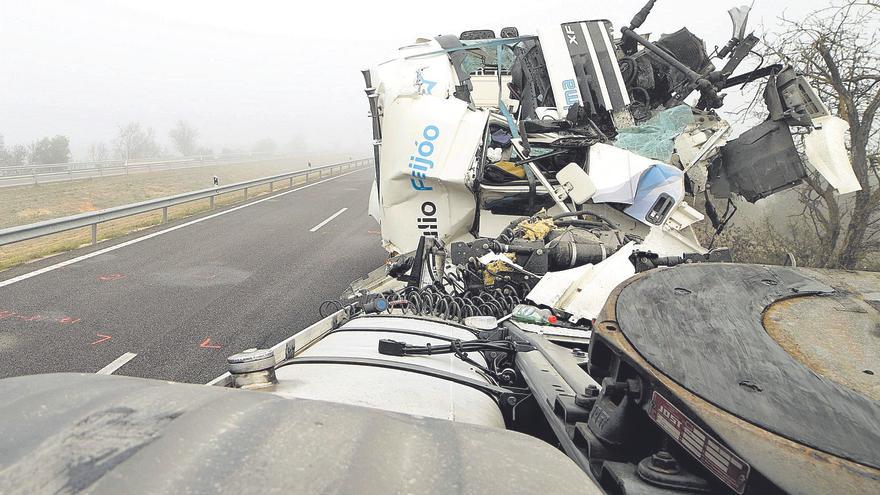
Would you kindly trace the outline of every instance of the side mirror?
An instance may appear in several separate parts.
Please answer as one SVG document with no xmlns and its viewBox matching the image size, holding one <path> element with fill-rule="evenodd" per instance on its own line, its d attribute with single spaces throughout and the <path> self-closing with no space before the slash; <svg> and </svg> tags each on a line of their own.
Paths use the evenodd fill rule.
<svg viewBox="0 0 880 495">
<path fill-rule="evenodd" d="M 574 203 L 579 204 L 585 203 L 595 194 L 598 189 L 590 177 L 580 166 L 575 163 L 570 163 L 563 168 L 557 173 L 556 178 L 562 190 Z"/>
</svg>

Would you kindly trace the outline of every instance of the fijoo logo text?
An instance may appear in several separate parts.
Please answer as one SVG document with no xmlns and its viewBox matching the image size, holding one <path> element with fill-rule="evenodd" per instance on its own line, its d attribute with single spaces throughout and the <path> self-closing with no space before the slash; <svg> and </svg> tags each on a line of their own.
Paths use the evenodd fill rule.
<svg viewBox="0 0 880 495">
<path fill-rule="evenodd" d="M 423 141 L 416 141 L 417 148 L 415 153 L 410 157 L 409 166 L 412 175 L 411 184 L 415 190 L 420 191 L 432 190 L 432 187 L 425 185 L 424 179 L 428 177 L 427 172 L 435 166 L 431 158 L 434 152 L 434 145 L 433 141 L 437 139 L 440 133 L 439 128 L 434 125 L 427 125 L 422 132 Z"/>
</svg>

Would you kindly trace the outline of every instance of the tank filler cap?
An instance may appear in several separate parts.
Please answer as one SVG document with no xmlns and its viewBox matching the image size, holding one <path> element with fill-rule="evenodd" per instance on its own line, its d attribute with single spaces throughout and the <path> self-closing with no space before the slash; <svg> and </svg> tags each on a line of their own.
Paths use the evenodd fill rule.
<svg viewBox="0 0 880 495">
<path fill-rule="evenodd" d="M 227 360 L 228 370 L 232 375 L 265 371 L 271 369 L 275 366 L 275 359 L 274 352 L 270 349 L 249 349 L 245 351 L 228 357 Z"/>
</svg>

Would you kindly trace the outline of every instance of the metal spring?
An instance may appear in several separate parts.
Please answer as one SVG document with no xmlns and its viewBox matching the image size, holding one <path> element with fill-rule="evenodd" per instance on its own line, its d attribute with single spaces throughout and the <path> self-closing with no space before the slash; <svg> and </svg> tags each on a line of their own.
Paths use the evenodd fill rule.
<svg viewBox="0 0 880 495">
<path fill-rule="evenodd" d="M 419 289 L 410 287 L 394 294 L 391 307 L 397 306 L 402 307 L 405 314 L 432 316 L 444 319 L 462 321 L 469 316 L 492 316 L 496 318 L 502 318 L 511 312 L 514 306 L 522 302 L 522 297 L 517 290 L 509 286 L 501 288 L 489 288 L 478 291 L 458 291 L 450 293 L 442 284 L 437 283 Z"/>
</svg>

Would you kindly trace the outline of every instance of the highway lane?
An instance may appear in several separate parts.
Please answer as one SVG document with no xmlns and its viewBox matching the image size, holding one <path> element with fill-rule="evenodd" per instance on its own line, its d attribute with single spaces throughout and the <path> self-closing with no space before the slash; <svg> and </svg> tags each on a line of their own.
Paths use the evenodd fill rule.
<svg viewBox="0 0 880 495">
<path fill-rule="evenodd" d="M 0 377 L 61 371 L 102 372 L 189 382 L 204 383 L 225 371 L 225 357 L 246 348 L 271 346 L 319 319 L 318 306 L 324 300 L 337 298 L 350 282 L 382 264 L 385 258 L 374 221 L 366 215 L 371 173 L 365 169 L 273 197 L 110 251 L 0 288 Z M 0 274 L 0 281 L 20 273 Z"/>
</svg>

